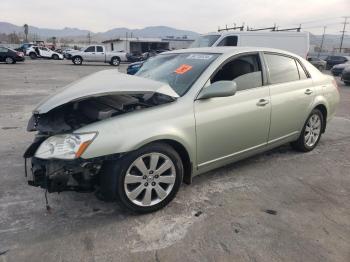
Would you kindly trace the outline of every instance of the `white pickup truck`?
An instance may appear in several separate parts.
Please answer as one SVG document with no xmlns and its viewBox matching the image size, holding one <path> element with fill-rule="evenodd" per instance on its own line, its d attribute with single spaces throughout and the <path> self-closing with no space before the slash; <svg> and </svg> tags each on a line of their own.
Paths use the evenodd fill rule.
<svg viewBox="0 0 350 262">
<path fill-rule="evenodd" d="M 84 62 L 101 62 L 108 63 L 114 66 L 118 66 L 122 61 L 127 61 L 126 53 L 124 52 L 106 52 L 105 47 L 100 45 L 91 45 L 80 51 L 78 51 L 70 52 L 72 62 L 76 65 L 80 65 Z"/>
</svg>

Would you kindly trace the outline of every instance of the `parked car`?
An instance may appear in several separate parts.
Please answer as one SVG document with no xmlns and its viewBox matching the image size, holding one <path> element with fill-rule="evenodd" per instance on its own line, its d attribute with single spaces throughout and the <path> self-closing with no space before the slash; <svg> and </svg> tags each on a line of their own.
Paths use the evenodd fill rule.
<svg viewBox="0 0 350 262">
<path fill-rule="evenodd" d="M 62 53 L 64 57 L 65 58 L 70 60 L 71 58 L 71 54 L 69 53 L 73 52 L 77 51 L 77 50 L 69 48 L 65 49 L 62 51 Z"/>
<path fill-rule="evenodd" d="M 346 85 L 350 85 L 350 64 L 348 64 L 343 70 L 341 75 L 341 79 Z"/>
<path fill-rule="evenodd" d="M 140 62 L 135 62 L 128 65 L 127 70 L 127 74 L 132 75 L 136 74 L 142 66 L 144 63 L 144 61 L 138 61 Z"/>
<path fill-rule="evenodd" d="M 259 47 L 276 48 L 288 51 L 301 56 L 301 57 L 306 58 L 309 51 L 309 32 L 271 32 L 243 31 L 225 31 L 223 32 L 218 32 L 205 34 L 200 36 L 189 46 L 194 48 L 201 47 L 231 46 L 238 46 L 247 47 L 252 46 Z"/>
<path fill-rule="evenodd" d="M 8 48 L 0 46 L 0 62 L 4 62 L 7 64 L 13 64 L 17 62 L 23 61 L 25 60 L 23 52 L 21 52 Z"/>
<path fill-rule="evenodd" d="M 117 66 L 123 61 L 127 61 L 127 57 L 125 52 L 108 52 L 106 51 L 104 46 L 98 45 L 93 45 L 89 46 L 85 49 L 81 51 L 70 52 L 71 57 L 72 61 L 75 65 L 80 65 L 84 62 L 100 62 L 109 63 L 110 65 Z"/>
<path fill-rule="evenodd" d="M 25 54 L 26 54 L 26 50 L 30 47 L 34 45 L 35 44 L 29 43 L 25 43 L 23 44 L 18 48 L 14 49 L 17 51 L 22 52 Z"/>
<path fill-rule="evenodd" d="M 338 64 L 332 67 L 331 70 L 332 75 L 336 76 L 340 76 L 342 73 L 344 69 L 345 68 L 350 65 L 350 60 L 349 62 L 341 64 Z"/>
<path fill-rule="evenodd" d="M 27 52 L 26 54 L 32 59 L 42 58 L 58 60 L 63 60 L 63 55 L 57 52 L 53 51 L 52 50 L 42 46 L 31 46 L 25 51 Z"/>
<path fill-rule="evenodd" d="M 326 69 L 329 70 L 334 66 L 336 65 L 345 63 L 350 62 L 350 57 L 348 56 L 335 56 L 331 55 L 333 56 L 328 56 L 325 61 L 327 62 Z"/>
<path fill-rule="evenodd" d="M 119 199 L 123 205 L 133 211 L 142 213 L 155 211 L 167 205 L 175 196 L 182 182 L 191 183 L 193 176 L 290 142 L 295 149 L 305 152 L 313 150 L 317 145 L 329 122 L 335 114 L 335 109 L 339 101 L 339 95 L 334 77 L 323 74 L 303 58 L 282 50 L 263 48 L 220 48 L 184 49 L 163 53 L 145 62 L 136 75 L 132 76 L 110 70 L 100 71 L 71 84 L 55 95 L 50 97 L 37 106 L 28 124 L 28 131 L 38 131 L 37 136 L 23 156 L 31 159 L 31 172 L 28 176 L 30 185 L 45 188 L 50 192 L 59 192 L 67 190 L 85 191 L 98 188 L 97 195 L 106 200 Z"/>
<path fill-rule="evenodd" d="M 143 58 L 142 54 L 128 53 L 126 54 L 127 60 L 127 61 L 132 63 L 142 61 L 143 59 Z"/>
<path fill-rule="evenodd" d="M 313 65 L 321 71 L 325 70 L 326 68 L 327 61 L 326 63 L 326 61 L 316 57 L 308 57 L 307 60 Z"/>
<path fill-rule="evenodd" d="M 131 63 L 127 68 L 127 74 L 133 75 L 137 73 L 144 63 L 147 60 L 157 55 L 157 53 L 155 52 L 147 52 L 142 54 L 142 61 Z"/>
</svg>

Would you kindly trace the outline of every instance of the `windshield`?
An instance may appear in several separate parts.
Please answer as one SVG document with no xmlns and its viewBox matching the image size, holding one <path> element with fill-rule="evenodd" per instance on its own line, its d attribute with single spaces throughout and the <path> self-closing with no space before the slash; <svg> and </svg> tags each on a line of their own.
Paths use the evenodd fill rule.
<svg viewBox="0 0 350 262">
<path fill-rule="evenodd" d="M 169 84 L 179 96 L 183 96 L 202 73 L 220 54 L 206 53 L 183 53 L 181 54 L 162 54 L 147 60 L 136 74 L 138 76 L 151 79 Z"/>
<path fill-rule="evenodd" d="M 210 47 L 219 39 L 220 35 L 202 35 L 204 36 L 199 36 L 191 45 L 190 47 L 192 48 L 203 47 Z"/>
</svg>

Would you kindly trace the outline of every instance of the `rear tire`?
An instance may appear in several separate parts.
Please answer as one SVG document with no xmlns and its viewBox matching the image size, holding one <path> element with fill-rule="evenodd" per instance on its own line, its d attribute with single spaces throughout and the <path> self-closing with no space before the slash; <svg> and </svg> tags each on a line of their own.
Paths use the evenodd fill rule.
<svg viewBox="0 0 350 262">
<path fill-rule="evenodd" d="M 77 65 L 81 65 L 83 60 L 82 59 L 80 56 L 75 56 L 77 57 L 73 57 L 72 60 L 73 64 Z"/>
<path fill-rule="evenodd" d="M 104 164 L 101 175 L 101 194 L 108 199 L 118 199 L 122 206 L 136 213 L 146 213 L 153 212 L 162 208 L 168 204 L 176 195 L 180 187 L 183 176 L 183 165 L 180 157 L 176 151 L 169 145 L 162 143 L 153 143 L 131 152 L 120 159 L 116 161 L 110 161 Z"/>
<path fill-rule="evenodd" d="M 5 62 L 7 64 L 14 64 L 15 62 L 15 60 L 11 57 L 6 57 Z"/>
<path fill-rule="evenodd" d="M 114 66 L 119 66 L 121 61 L 120 62 L 120 58 L 118 57 L 113 57 L 111 60 L 110 64 Z"/>
<path fill-rule="evenodd" d="M 323 115 L 320 110 L 316 109 L 314 109 L 310 114 L 306 121 L 298 139 L 298 140 L 295 141 L 291 143 L 291 146 L 298 151 L 304 152 L 308 152 L 313 150 L 317 145 L 322 135 L 322 131 L 324 126 L 324 120 Z"/>
<path fill-rule="evenodd" d="M 345 85 L 349 86 L 350 84 L 350 82 L 345 82 L 344 80 Z"/>
</svg>

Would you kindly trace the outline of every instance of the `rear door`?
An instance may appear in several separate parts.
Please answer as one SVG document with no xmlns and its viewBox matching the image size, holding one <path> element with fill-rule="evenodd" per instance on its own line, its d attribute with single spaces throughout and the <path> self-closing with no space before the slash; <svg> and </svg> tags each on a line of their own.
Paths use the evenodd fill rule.
<svg viewBox="0 0 350 262">
<path fill-rule="evenodd" d="M 302 128 L 311 109 L 315 93 L 312 80 L 306 70 L 298 60 L 290 56 L 276 53 L 264 53 L 265 62 L 268 68 L 268 80 L 269 84 L 272 109 L 271 114 L 271 122 L 269 136 L 269 143 L 288 140 L 297 137 Z"/>
<path fill-rule="evenodd" d="M 47 58 L 51 57 L 51 54 L 49 50 L 45 47 L 39 47 L 39 51 L 41 56 Z"/>
<path fill-rule="evenodd" d="M 104 47 L 102 46 L 96 46 L 96 50 L 95 55 L 93 59 L 94 61 L 101 62 L 105 62 L 105 56 Z"/>
</svg>

